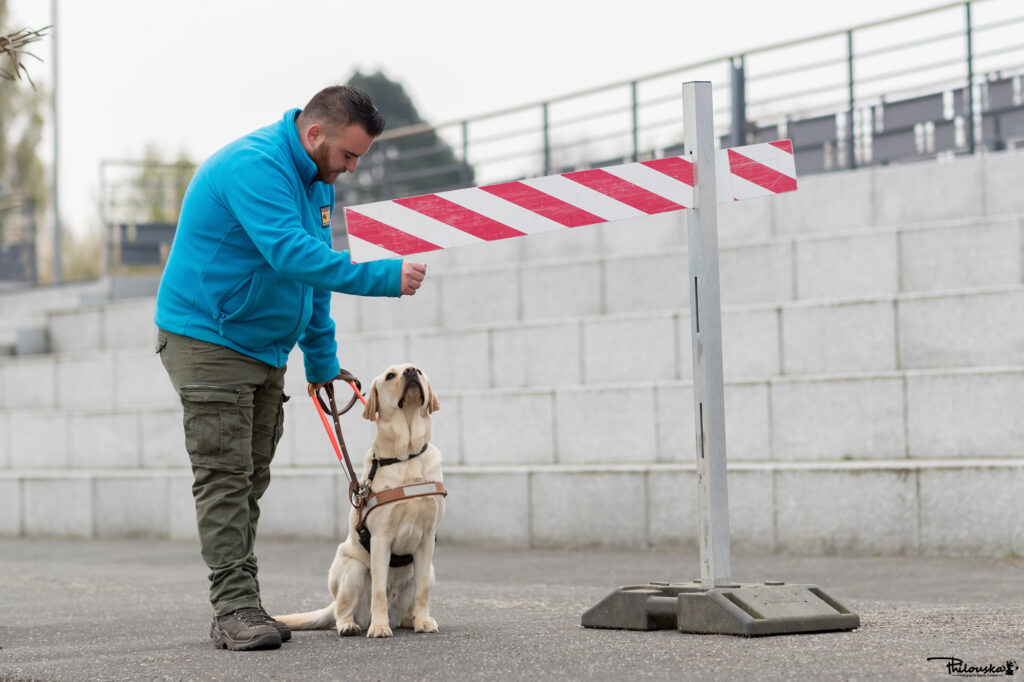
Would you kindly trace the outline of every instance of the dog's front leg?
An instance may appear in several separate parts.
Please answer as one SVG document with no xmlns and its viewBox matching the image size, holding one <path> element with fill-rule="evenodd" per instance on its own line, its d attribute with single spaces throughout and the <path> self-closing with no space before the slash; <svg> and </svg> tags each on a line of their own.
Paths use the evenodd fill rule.
<svg viewBox="0 0 1024 682">
<path fill-rule="evenodd" d="M 432 568 L 432 560 L 435 539 L 432 532 L 424 540 L 414 554 L 414 572 L 415 594 L 413 606 L 413 621 L 414 631 L 418 633 L 433 633 L 438 631 L 437 622 L 430 616 L 429 611 L 430 584 Z"/>
<path fill-rule="evenodd" d="M 387 582 L 391 553 L 391 538 L 381 532 L 371 537 L 370 563 L 371 585 L 371 619 L 367 634 L 368 638 L 391 637 L 392 631 L 389 624 Z"/>
</svg>

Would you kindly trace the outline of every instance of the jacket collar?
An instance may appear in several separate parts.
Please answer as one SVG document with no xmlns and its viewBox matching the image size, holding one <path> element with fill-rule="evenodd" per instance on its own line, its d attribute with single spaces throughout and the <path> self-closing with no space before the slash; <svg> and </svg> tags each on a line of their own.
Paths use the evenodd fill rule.
<svg viewBox="0 0 1024 682">
<path fill-rule="evenodd" d="M 285 113 L 281 124 L 284 129 L 284 136 L 288 143 L 288 147 L 299 176 L 308 188 L 315 181 L 317 174 L 317 166 L 301 144 L 295 122 L 297 116 L 301 110 L 297 108 L 293 108 Z"/>
</svg>

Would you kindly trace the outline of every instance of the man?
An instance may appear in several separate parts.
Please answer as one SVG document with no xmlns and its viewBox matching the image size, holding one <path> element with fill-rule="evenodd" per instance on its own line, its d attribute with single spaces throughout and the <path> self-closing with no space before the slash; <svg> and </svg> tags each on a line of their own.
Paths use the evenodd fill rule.
<svg viewBox="0 0 1024 682">
<path fill-rule="evenodd" d="M 183 405 L 186 446 L 194 476 L 193 490 L 202 555 L 210 571 L 210 598 L 215 612 L 210 634 L 215 646 L 237 650 L 277 648 L 291 636 L 286 626 L 273 620 L 261 606 L 254 543 L 260 511 L 258 502 L 270 483 L 270 463 L 282 434 L 285 364 L 296 342 L 301 347 L 310 391 L 339 374 L 335 329 L 329 308 L 331 291 L 368 296 L 414 295 L 425 275 L 425 265 L 394 260 L 352 264 L 348 253 L 332 251 L 330 228 L 335 181 L 341 173 L 353 172 L 385 124 L 365 92 L 350 86 L 334 86 L 317 93 L 304 108 L 287 111 L 282 120 L 232 142 L 211 156 L 197 171 L 185 195 L 178 226 L 157 297 L 155 321 L 159 329 L 157 350 Z"/>
</svg>

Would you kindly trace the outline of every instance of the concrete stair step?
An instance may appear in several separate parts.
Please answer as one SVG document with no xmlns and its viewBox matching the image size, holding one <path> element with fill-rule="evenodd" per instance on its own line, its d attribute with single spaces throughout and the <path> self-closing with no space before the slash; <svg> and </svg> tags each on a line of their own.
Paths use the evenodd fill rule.
<svg viewBox="0 0 1024 682">
<path fill-rule="evenodd" d="M 731 544 L 750 550 L 822 554 L 1001 555 L 1024 546 L 1024 509 L 1017 498 L 1024 481 L 1024 458 L 974 460 L 841 462 L 824 464 L 780 463 L 732 463 L 728 469 Z M 475 467 L 445 466 L 446 514 L 439 533 L 439 541 L 557 548 L 586 546 L 640 548 L 692 545 L 697 541 L 696 482 L 693 464 Z M 91 538 L 141 535 L 186 539 L 196 538 L 189 471 L 130 472 L 95 470 L 87 472 L 49 471 L 0 472 L 0 534 Z M 296 469 L 277 468 L 274 482 L 262 501 L 261 538 L 341 538 L 345 535 L 348 512 L 345 481 L 339 467 Z"/>
</svg>

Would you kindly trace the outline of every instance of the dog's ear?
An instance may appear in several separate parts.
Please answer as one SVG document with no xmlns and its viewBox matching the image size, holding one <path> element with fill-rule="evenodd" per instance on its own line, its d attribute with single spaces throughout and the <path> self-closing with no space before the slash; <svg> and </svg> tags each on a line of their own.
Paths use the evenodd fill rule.
<svg viewBox="0 0 1024 682">
<path fill-rule="evenodd" d="M 441 405 L 437 397 L 434 393 L 431 387 L 428 382 L 428 391 L 429 397 L 427 402 L 428 406 L 428 414 L 436 411 L 440 409 Z"/>
<path fill-rule="evenodd" d="M 363 413 L 363 418 L 371 421 L 375 420 L 377 410 L 378 398 L 376 383 L 375 381 L 371 388 Z"/>
</svg>

